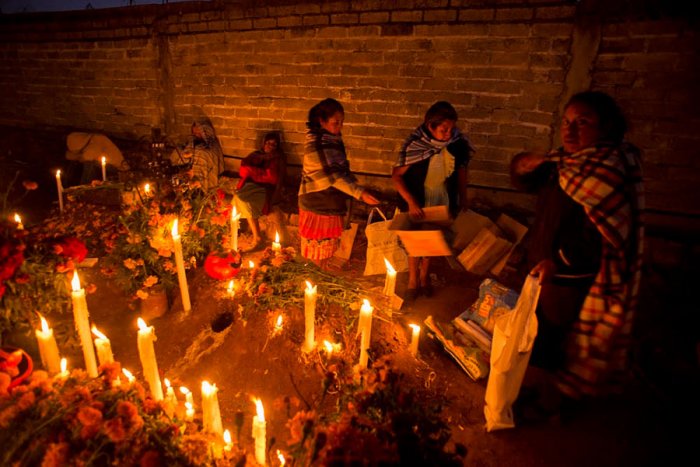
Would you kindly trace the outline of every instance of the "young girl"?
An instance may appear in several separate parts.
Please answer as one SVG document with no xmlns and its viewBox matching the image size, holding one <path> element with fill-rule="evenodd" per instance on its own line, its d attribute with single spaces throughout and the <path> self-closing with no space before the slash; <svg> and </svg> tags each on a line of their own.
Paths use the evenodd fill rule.
<svg viewBox="0 0 700 467">
<path fill-rule="evenodd" d="M 467 165 L 474 150 L 466 137 L 456 128 L 457 112 L 449 102 L 439 101 L 432 105 L 426 113 L 423 123 L 405 140 L 391 176 L 404 204 L 400 207 L 413 218 L 420 219 L 424 217 L 423 208 L 429 206 L 447 205 L 453 214 L 460 208 L 465 210 L 467 205 Z M 433 293 L 429 272 L 430 257 L 409 257 L 409 281 L 405 301 L 413 301 L 420 294 L 430 297 Z"/>
</svg>

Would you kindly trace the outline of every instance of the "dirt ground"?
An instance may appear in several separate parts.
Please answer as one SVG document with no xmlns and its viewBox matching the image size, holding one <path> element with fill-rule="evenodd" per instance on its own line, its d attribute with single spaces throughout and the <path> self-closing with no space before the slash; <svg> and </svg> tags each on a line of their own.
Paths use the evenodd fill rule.
<svg viewBox="0 0 700 467">
<path fill-rule="evenodd" d="M 408 352 L 408 322 L 422 322 L 429 315 L 442 322 L 448 322 L 463 311 L 476 299 L 481 278 L 451 269 L 445 259 L 439 258 L 433 264 L 435 295 L 431 298 L 420 297 L 412 305 L 404 307 L 391 322 L 375 320 L 372 333 L 372 348 L 377 356 L 390 354 L 397 368 L 406 373 L 408 384 L 423 385 L 428 394 L 446 397 L 450 404 L 443 412 L 452 430 L 452 441 L 468 447 L 467 466 L 586 466 L 665 465 L 679 458 L 690 445 L 679 426 L 683 414 L 692 417 L 697 407 L 692 400 L 697 379 L 677 372 L 653 375 L 638 369 L 627 393 L 614 399 L 589 402 L 564 418 L 522 425 L 512 430 L 486 434 L 484 427 L 483 404 L 486 382 L 471 380 L 438 343 L 424 333 L 421 337 L 419 359 L 414 359 Z M 292 413 L 308 404 L 322 413 L 335 402 L 327 397 L 321 406 L 323 366 L 345 360 L 347 364 L 355 364 L 358 352 L 351 341 L 332 362 L 319 352 L 307 357 L 299 350 L 303 339 L 303 310 L 294 308 L 274 312 L 263 310 L 242 320 L 231 302 L 221 298 L 224 285 L 211 279 L 199 268 L 190 276 L 191 314 L 184 316 L 177 299 L 166 314 L 149 322 L 155 329 L 158 339 L 155 345 L 160 372 L 177 386 L 184 385 L 194 392 L 197 407 L 201 380 L 217 383 L 224 426 L 232 429 L 235 413 L 241 411 L 245 414 L 241 443 L 252 450 L 251 425 L 254 407 L 250 397 L 260 397 L 265 405 L 268 435 L 276 438 L 277 447 L 282 448 L 288 439 L 286 396 L 292 401 Z M 96 283 L 98 291 L 88 297 L 91 319 L 111 340 L 115 358 L 137 375 L 141 373 L 136 344 L 138 311 L 129 309 L 126 298 L 94 269 L 85 270 L 86 280 Z M 337 273 L 367 288 L 382 287 L 383 276 L 362 277 L 365 243 L 359 234 L 351 261 Z M 234 323 L 221 332 L 212 331 L 212 320 L 223 311 L 234 311 Z M 285 315 L 283 331 L 271 336 L 272 323 L 280 311 Z M 332 326 L 327 321 L 317 328 L 317 340 L 333 334 Z M 397 292 L 402 295 L 407 280 L 406 273 L 399 273 Z M 73 362 L 83 361 L 75 347 L 67 356 Z M 243 259 L 255 259 L 261 253 L 252 253 Z M 668 376 L 677 379 L 676 384 L 668 384 Z M 693 384 L 680 390 L 677 386 L 688 382 Z M 241 244 L 245 248 L 248 237 L 244 235 Z"/>
</svg>

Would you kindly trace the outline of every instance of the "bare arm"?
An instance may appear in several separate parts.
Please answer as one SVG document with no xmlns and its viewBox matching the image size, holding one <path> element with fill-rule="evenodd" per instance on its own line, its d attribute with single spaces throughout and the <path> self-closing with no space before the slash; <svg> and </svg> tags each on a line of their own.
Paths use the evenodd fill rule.
<svg viewBox="0 0 700 467">
<path fill-rule="evenodd" d="M 392 172 L 392 179 L 396 188 L 400 195 L 406 202 L 408 204 L 409 214 L 411 216 L 419 219 L 424 217 L 423 211 L 411 194 L 408 189 L 403 178 L 403 176 L 410 166 L 407 165 L 399 167 L 395 167 Z"/>
</svg>

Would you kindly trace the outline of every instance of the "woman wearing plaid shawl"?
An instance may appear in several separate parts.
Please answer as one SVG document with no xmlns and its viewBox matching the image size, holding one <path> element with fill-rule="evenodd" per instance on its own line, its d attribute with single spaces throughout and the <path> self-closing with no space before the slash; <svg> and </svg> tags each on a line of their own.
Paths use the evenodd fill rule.
<svg viewBox="0 0 700 467">
<path fill-rule="evenodd" d="M 193 122 L 191 127 L 192 141 L 185 146 L 181 154 L 176 151 L 171 156 L 171 161 L 175 164 L 179 165 L 184 163 L 189 165 L 194 179 L 199 181 L 203 190 L 208 190 L 218 185 L 220 175 L 224 170 L 224 160 L 223 151 L 211 121 L 207 117 L 202 117 L 197 119 Z"/>
<path fill-rule="evenodd" d="M 425 115 L 423 124 L 414 130 L 404 143 L 392 172 L 392 178 L 402 201 L 400 208 L 414 218 L 419 219 L 424 217 L 423 207 L 444 205 L 448 206 L 452 214 L 467 207 L 467 167 L 471 154 L 474 150 L 467 138 L 456 126 L 458 115 L 451 103 L 444 101 L 438 101 L 429 108 Z M 430 257 L 409 257 L 409 276 L 405 300 L 410 303 L 420 294 L 430 297 L 433 293 L 429 273 Z"/>
<path fill-rule="evenodd" d="M 604 93 L 588 91 L 574 95 L 565 107 L 560 130 L 563 147 L 546 155 L 527 153 L 516 155 L 511 165 L 514 184 L 522 188 L 539 191 L 536 218 L 531 231 L 531 246 L 527 255 L 533 267 L 530 274 L 539 276 L 542 287 L 537 314 L 540 327 L 530 363 L 556 373 L 556 387 L 563 395 L 577 399 L 584 395 L 600 395 L 619 390 L 628 361 L 630 338 L 640 279 L 643 228 L 640 217 L 643 201 L 639 149 L 623 141 L 627 126 L 621 111 L 614 100 Z M 558 407 L 559 397 L 540 401 L 544 409 Z"/>
<path fill-rule="evenodd" d="M 338 249 L 343 228 L 343 217 L 347 212 L 347 200 L 350 196 L 373 206 L 380 202 L 357 182 L 350 170 L 341 133 L 344 120 L 344 109 L 336 99 L 327 98 L 310 109 L 307 124 L 308 128 L 299 195 L 299 231 L 301 239 L 301 255 L 312 260 L 322 268 L 326 268 L 327 262 Z"/>
</svg>

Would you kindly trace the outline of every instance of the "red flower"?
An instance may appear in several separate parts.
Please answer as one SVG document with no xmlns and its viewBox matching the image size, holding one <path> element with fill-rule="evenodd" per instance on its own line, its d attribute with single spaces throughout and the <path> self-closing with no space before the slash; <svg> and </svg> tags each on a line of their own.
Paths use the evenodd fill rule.
<svg viewBox="0 0 700 467">
<path fill-rule="evenodd" d="M 60 242 L 54 245 L 54 251 L 58 254 L 73 259 L 79 263 L 83 261 L 87 255 L 88 251 L 84 243 L 75 237 L 66 237 Z"/>
<path fill-rule="evenodd" d="M 229 279 L 237 275 L 240 269 L 241 262 L 239 253 L 229 253 L 224 257 L 220 256 L 215 253 L 210 253 L 205 260 L 204 265 L 205 272 L 214 279 L 223 280 Z"/>
</svg>

